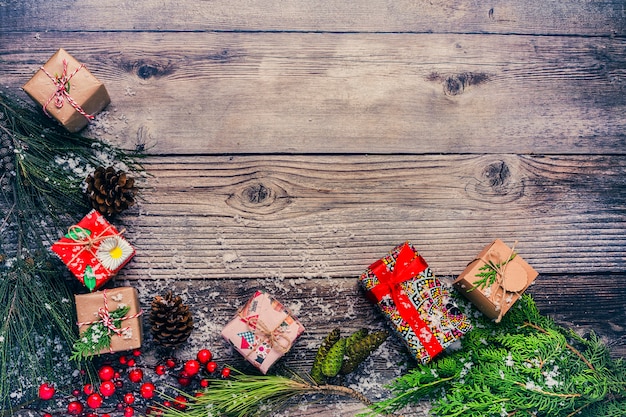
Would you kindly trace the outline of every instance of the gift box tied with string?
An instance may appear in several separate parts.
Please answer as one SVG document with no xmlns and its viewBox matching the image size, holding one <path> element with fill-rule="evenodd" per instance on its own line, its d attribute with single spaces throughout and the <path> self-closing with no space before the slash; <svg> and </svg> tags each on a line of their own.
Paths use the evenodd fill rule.
<svg viewBox="0 0 626 417">
<path fill-rule="evenodd" d="M 470 330 L 472 326 L 469 320 L 458 307 L 452 297 L 448 287 L 438 280 L 424 259 L 408 241 L 392 250 L 388 255 L 372 264 L 359 278 L 359 282 L 369 298 L 377 305 L 388 320 L 396 334 L 399 335 L 413 356 L 422 363 L 427 363 Z"/>
<path fill-rule="evenodd" d="M 110 98 L 104 85 L 81 63 L 63 49 L 59 49 L 35 74 L 22 88 L 36 103 L 42 106 L 43 113 L 55 119 L 66 129 L 70 132 L 77 132 L 86 126 L 90 120 L 94 119 L 94 115 L 103 110 L 110 102 Z"/>
<path fill-rule="evenodd" d="M 453 285 L 484 314 L 499 323 L 504 315 L 520 297 L 538 276 L 538 272 L 515 252 L 515 244 L 512 249 L 499 239 L 495 241 L 485 247 L 457 278 Z"/>
<path fill-rule="evenodd" d="M 222 336 L 253 365 L 265 374 L 274 363 L 288 352 L 297 338 L 303 333 L 305 329 L 298 319 L 282 304 L 265 291 L 257 291 L 239 311 L 235 318 L 226 325 L 222 331 Z"/>
<path fill-rule="evenodd" d="M 74 347 L 74 351 L 81 350 L 82 356 L 125 351 L 140 348 L 143 340 L 142 311 L 140 307 L 137 290 L 132 287 L 119 287 L 85 294 L 74 295 L 77 315 L 77 323 L 79 330 L 79 338 Z M 100 349 L 97 348 L 101 344 L 101 338 L 106 338 L 105 346 Z"/>
<path fill-rule="evenodd" d="M 135 254 L 135 250 L 122 235 L 123 231 L 119 231 L 112 225 L 97 210 L 92 210 L 75 225 L 71 226 L 65 236 L 50 247 L 66 265 L 72 274 L 91 291 L 98 289 L 119 272 L 122 267 L 128 263 Z"/>
</svg>

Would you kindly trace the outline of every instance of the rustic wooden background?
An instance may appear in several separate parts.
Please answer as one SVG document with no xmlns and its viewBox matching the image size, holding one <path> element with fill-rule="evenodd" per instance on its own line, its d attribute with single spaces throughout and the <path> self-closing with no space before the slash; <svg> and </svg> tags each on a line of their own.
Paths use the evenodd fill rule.
<svg viewBox="0 0 626 417">
<path fill-rule="evenodd" d="M 410 239 L 440 277 L 453 278 L 494 237 L 517 245 L 518 252 L 541 273 L 531 291 L 542 311 L 583 333 L 595 329 L 611 347 L 615 357 L 626 357 L 626 7 L 623 0 L 586 1 L 304 0 L 136 0 L 45 0 L 5 0 L 0 3 L 0 77 L 3 87 L 25 96 L 19 89 L 59 47 L 65 48 L 105 83 L 113 102 L 86 132 L 127 148 L 146 149 L 148 173 L 140 204 L 120 219 L 139 253 L 120 275 L 116 283 L 138 286 L 146 307 L 154 295 L 173 287 L 191 304 L 198 328 L 191 338 L 189 350 L 205 345 L 233 362 L 238 360 L 219 338 L 219 331 L 256 288 L 266 288 L 295 310 L 308 330 L 284 362 L 297 369 L 308 369 L 315 345 L 332 328 L 385 327 L 384 321 L 358 291 L 355 279 L 367 266 L 397 244 Z M 367 365 L 368 378 L 386 382 L 401 372 L 396 363 L 406 358 L 400 344 L 390 339 Z M 359 407 L 325 407 L 323 412 L 349 416 Z M 288 413 L 291 416 L 320 415 L 319 404 Z"/>
</svg>

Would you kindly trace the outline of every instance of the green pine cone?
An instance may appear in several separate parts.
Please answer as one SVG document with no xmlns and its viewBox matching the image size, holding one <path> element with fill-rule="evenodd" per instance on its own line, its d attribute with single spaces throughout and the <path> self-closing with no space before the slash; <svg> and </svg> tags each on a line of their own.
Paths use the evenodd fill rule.
<svg viewBox="0 0 626 417">
<path fill-rule="evenodd" d="M 344 375 L 352 372 L 373 352 L 386 340 L 389 335 L 387 331 L 383 330 L 381 331 L 374 332 L 367 335 L 353 344 L 349 349 L 346 349 L 346 357 L 339 372 Z"/>
<path fill-rule="evenodd" d="M 324 339 L 319 347 L 310 372 L 311 378 L 318 384 L 324 383 L 324 376 L 322 372 L 322 364 L 332 346 L 340 339 L 340 328 L 335 328 Z"/>
<path fill-rule="evenodd" d="M 344 356 L 345 352 L 346 338 L 342 338 L 334 344 L 330 349 L 327 355 L 322 364 L 322 371 L 323 375 L 330 378 L 336 376 L 339 372 L 342 366 Z"/>
<path fill-rule="evenodd" d="M 361 328 L 353 333 L 347 338 L 346 343 L 346 352 L 350 352 L 349 351 L 354 344 L 365 337 L 369 333 L 368 329 L 364 328 Z"/>
</svg>

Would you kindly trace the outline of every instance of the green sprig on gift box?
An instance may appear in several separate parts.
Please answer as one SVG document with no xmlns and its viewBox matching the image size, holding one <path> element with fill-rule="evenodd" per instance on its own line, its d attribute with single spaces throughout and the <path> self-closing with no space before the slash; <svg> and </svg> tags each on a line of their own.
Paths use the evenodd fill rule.
<svg viewBox="0 0 626 417">
<path fill-rule="evenodd" d="M 112 336 L 112 330 L 106 327 L 102 320 L 90 325 L 84 333 L 80 335 L 78 339 L 74 343 L 71 359 L 78 361 L 99 353 L 110 346 Z M 121 328 L 122 322 L 130 310 L 130 306 L 125 305 L 121 305 L 109 314 L 112 321 L 113 325 L 116 329 Z"/>
<path fill-rule="evenodd" d="M 585 338 L 558 325 L 548 317 L 541 315 L 531 297 L 525 294 L 499 325 L 485 319 L 480 321 L 475 329 L 462 339 L 463 348 L 428 364 L 418 366 L 393 382 L 389 387 L 392 392 L 391 397 L 374 405 L 372 415 L 399 412 L 403 407 L 428 399 L 432 401 L 431 416 L 451 417 L 496 417 L 505 416 L 528 417 L 594 417 L 598 416 L 615 417 L 626 415 L 626 363 L 621 359 L 611 359 L 608 349 L 594 333 Z"/>
</svg>

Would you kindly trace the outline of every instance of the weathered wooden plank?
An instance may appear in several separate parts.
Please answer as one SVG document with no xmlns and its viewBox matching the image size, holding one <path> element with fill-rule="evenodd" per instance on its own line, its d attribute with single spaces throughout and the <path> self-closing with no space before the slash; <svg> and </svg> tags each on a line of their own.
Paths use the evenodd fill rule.
<svg viewBox="0 0 626 417">
<path fill-rule="evenodd" d="M 292 153 L 623 153 L 626 149 L 626 79 L 626 39 L 473 35 L 234 33 L 107 33 L 41 33 L 36 40 L 33 33 L 8 33 L 0 47 L 2 82 L 15 90 L 61 45 L 87 64 L 108 87 L 113 103 L 95 124 L 93 132 L 115 143 L 146 145 L 152 154 Z"/>
<path fill-rule="evenodd" d="M 63 1 L 8 0 L 0 3 L 0 31 L 132 31 L 313 31 L 348 32 L 402 32 L 475 33 L 479 32 L 529 34 L 564 34 L 604 36 L 625 35 L 624 3 L 620 0 L 547 2 L 539 0 L 518 1 L 510 0 L 495 0 L 490 2 L 456 1 L 397 0 L 392 2 L 377 0 L 353 2 L 339 2 L 331 0 L 289 0 L 202 1 L 180 0 L 175 2 L 148 0 L 130 2 L 118 0 L 104 2 L 95 0 Z"/>
<path fill-rule="evenodd" d="M 414 242 L 437 272 L 448 275 L 458 274 L 485 244 L 498 236 L 512 244 L 517 239 L 519 252 L 542 273 L 620 273 L 625 267 L 626 227 L 624 212 L 626 197 L 626 160 L 621 156 L 584 156 L 556 157 L 500 155 L 397 156 L 243 156 L 168 158 L 151 158 L 145 166 L 152 175 L 135 217 L 126 218 L 129 236 L 141 247 L 132 269 L 153 278 L 297 278 L 354 276 L 396 244 L 408 239 Z"/>
</svg>

